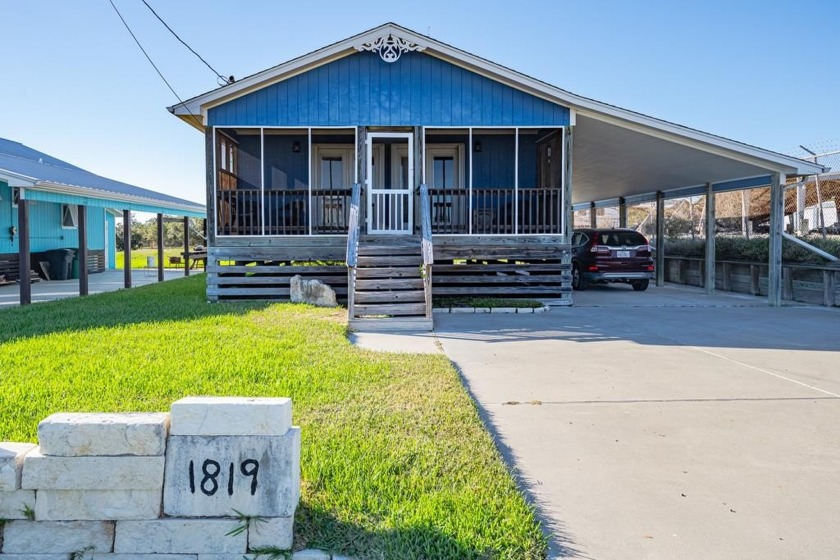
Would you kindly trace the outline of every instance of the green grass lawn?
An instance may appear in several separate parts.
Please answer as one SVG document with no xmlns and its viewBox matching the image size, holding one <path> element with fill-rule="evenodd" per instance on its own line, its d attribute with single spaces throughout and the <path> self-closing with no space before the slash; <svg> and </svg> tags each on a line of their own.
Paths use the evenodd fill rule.
<svg viewBox="0 0 840 560">
<path fill-rule="evenodd" d="M 131 261 L 132 269 L 142 269 L 147 267 L 147 257 L 154 257 L 155 267 L 157 266 L 157 249 L 133 249 L 131 252 Z M 181 257 L 183 252 L 183 248 L 164 248 L 164 268 L 184 268 L 181 266 L 173 266 L 169 264 L 169 256 L 176 256 Z M 116 254 L 116 269 L 124 269 L 125 253 L 119 250 Z"/>
<path fill-rule="evenodd" d="M 547 546 L 532 511 L 517 490 L 452 365 L 442 356 L 386 354 L 356 349 L 346 340 L 344 312 L 289 304 L 239 303 L 206 303 L 204 296 L 204 274 L 135 289 L 0 311 L 0 441 L 35 441 L 38 421 L 57 411 L 166 411 L 174 400 L 190 395 L 291 396 L 295 423 L 302 427 L 302 498 L 296 514 L 296 548 L 312 546 L 365 558 L 431 559 L 542 558 Z"/>
</svg>

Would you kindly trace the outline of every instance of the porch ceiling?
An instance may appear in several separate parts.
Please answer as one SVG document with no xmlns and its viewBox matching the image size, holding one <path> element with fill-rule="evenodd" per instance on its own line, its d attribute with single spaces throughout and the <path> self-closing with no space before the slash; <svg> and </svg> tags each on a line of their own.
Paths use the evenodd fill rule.
<svg viewBox="0 0 840 560">
<path fill-rule="evenodd" d="M 650 194 L 660 191 L 668 191 L 735 179 L 765 175 L 772 171 L 794 172 L 794 170 L 781 170 L 779 165 L 750 159 L 736 153 L 728 154 L 717 147 L 688 142 L 680 138 L 666 138 L 659 134 L 590 117 L 579 115 L 575 126 L 572 194 L 573 204 Z"/>
</svg>

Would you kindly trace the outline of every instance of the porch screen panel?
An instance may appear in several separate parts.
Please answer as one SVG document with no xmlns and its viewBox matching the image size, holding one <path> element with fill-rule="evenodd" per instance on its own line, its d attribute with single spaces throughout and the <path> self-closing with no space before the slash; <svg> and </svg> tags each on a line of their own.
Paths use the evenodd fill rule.
<svg viewBox="0 0 840 560">
<path fill-rule="evenodd" d="M 352 185 L 356 163 L 355 146 L 355 134 L 353 130 L 343 129 L 316 129 L 312 135 L 312 178 L 311 205 L 312 235 L 343 235 L 347 233 Z"/>
<path fill-rule="evenodd" d="M 308 233 L 309 210 L 308 205 L 308 135 L 304 132 L 275 131 L 266 129 L 264 140 L 264 173 L 265 183 L 264 197 L 266 224 L 265 235 L 304 235 Z"/>
<path fill-rule="evenodd" d="M 517 230 L 519 234 L 562 234 L 562 159 L 561 130 L 534 129 L 532 130 L 520 130 L 518 171 L 519 187 L 517 199 Z"/>
<path fill-rule="evenodd" d="M 258 131 L 227 129 L 219 129 L 216 135 L 216 161 L 217 169 L 216 194 L 217 202 L 216 223 L 218 235 L 260 235 L 262 231 L 262 201 L 260 195 L 261 172 L 260 165 L 260 137 Z"/>
<path fill-rule="evenodd" d="M 515 136 L 513 130 L 492 130 L 474 129 L 471 151 L 473 180 L 471 205 L 472 219 L 472 233 L 477 235 L 514 234 L 515 230 L 514 216 L 515 202 L 514 190 L 516 178 Z"/>
</svg>

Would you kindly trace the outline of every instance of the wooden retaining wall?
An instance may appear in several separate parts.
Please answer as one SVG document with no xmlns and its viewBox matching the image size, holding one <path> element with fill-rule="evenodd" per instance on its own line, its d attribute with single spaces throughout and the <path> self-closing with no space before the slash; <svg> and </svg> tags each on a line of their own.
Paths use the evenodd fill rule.
<svg viewBox="0 0 840 560">
<path fill-rule="evenodd" d="M 829 306 L 840 306 L 840 267 L 797 264 L 783 264 L 782 275 L 782 298 L 785 300 Z M 738 261 L 716 261 L 716 290 L 739 292 L 766 297 L 768 288 L 768 265 Z M 703 287 L 705 263 L 703 258 L 665 256 L 665 281 Z"/>
<path fill-rule="evenodd" d="M 435 236 L 432 292 L 435 297 L 463 297 L 552 298 L 571 304 L 571 248 L 557 236 L 493 237 Z"/>
</svg>

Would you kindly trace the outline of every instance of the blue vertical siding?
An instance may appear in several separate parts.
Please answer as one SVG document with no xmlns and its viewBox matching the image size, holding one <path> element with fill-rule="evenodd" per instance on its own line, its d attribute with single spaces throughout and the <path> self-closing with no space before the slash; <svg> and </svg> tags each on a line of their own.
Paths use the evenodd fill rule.
<svg viewBox="0 0 840 560">
<path fill-rule="evenodd" d="M 11 189 L 6 182 L 0 181 L 0 254 L 17 252 L 17 243 L 10 238 L 9 228 L 17 225 L 17 209 L 12 207 L 11 198 Z"/>
<path fill-rule="evenodd" d="M 107 229 L 105 233 L 108 237 L 108 243 L 106 244 L 107 254 L 107 268 L 112 269 L 116 269 L 116 220 L 114 215 L 106 211 L 105 214 L 105 218 L 107 226 Z"/>
<path fill-rule="evenodd" d="M 74 228 L 62 228 L 61 223 L 61 204 L 42 201 L 30 201 L 30 244 L 32 253 L 58 248 L 78 248 L 78 230 Z M 16 234 L 13 240 L 9 233 L 9 227 L 18 227 L 17 208 L 11 206 L 11 189 L 6 182 L 0 182 L 0 249 L 0 253 L 16 253 L 19 249 L 19 238 Z M 87 216 L 89 249 L 100 250 L 105 249 L 105 208 L 88 207 Z"/>
<path fill-rule="evenodd" d="M 557 126 L 569 124 L 569 112 L 567 108 L 526 93 L 423 53 L 405 53 L 396 63 L 385 63 L 376 53 L 364 52 L 348 56 L 210 109 L 209 124 L 219 126 Z"/>
</svg>

